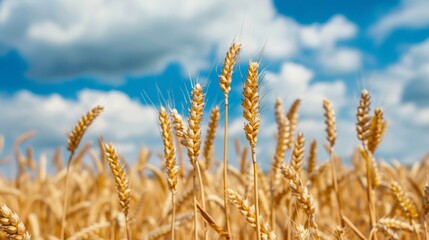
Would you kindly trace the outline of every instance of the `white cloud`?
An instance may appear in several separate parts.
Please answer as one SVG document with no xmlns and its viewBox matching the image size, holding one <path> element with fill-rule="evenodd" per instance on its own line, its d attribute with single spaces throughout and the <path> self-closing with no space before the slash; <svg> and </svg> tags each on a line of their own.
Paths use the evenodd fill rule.
<svg viewBox="0 0 429 240">
<path fill-rule="evenodd" d="M 389 123 L 388 134 L 380 150 L 384 155 L 400 157 L 400 160 L 407 161 L 418 161 L 428 150 L 426 143 L 426 137 L 429 133 L 429 109 L 427 87 L 429 83 L 427 71 L 427 67 L 429 64 L 429 38 L 422 42 L 410 47 L 402 56 L 397 63 L 392 64 L 384 69 L 373 74 L 370 85 L 375 101 L 385 109 L 385 115 Z"/>
<path fill-rule="evenodd" d="M 340 108 L 344 106 L 346 102 L 346 87 L 343 81 L 339 80 L 328 82 L 313 82 L 314 72 L 310 69 L 300 64 L 289 62 L 284 62 L 279 73 L 268 72 L 266 75 L 267 83 L 268 81 L 267 88 L 270 92 L 270 99 L 273 103 L 273 99 L 277 96 L 287 97 L 288 101 L 292 101 L 297 98 L 302 99 L 302 105 L 300 111 L 306 116 L 317 117 L 322 116 L 323 112 L 322 107 L 322 102 L 325 97 L 335 103 L 336 107 Z"/>
<path fill-rule="evenodd" d="M 218 54 L 218 59 L 223 59 L 224 53 L 231 41 L 236 39 L 243 44 L 242 59 L 257 58 L 261 51 L 264 58 L 271 60 L 282 60 L 298 55 L 303 48 L 310 49 L 315 52 L 328 49 L 330 53 L 342 56 L 344 51 L 336 48 L 337 43 L 355 37 L 357 30 L 356 25 L 340 15 L 336 15 L 324 24 L 301 25 L 290 18 L 277 13 L 272 1 L 242 0 L 235 1 L 219 0 L 200 1 L 188 0 L 179 2 L 171 0 L 150 2 L 134 0 L 125 1 L 81 0 L 41 0 L 36 2 L 31 0 L 5 0 L 0 2 L 0 43 L 9 48 L 17 49 L 29 63 L 29 75 L 40 80 L 56 80 L 78 76 L 94 76 L 114 80 L 120 79 L 126 75 L 155 74 L 161 72 L 171 63 L 179 63 L 183 69 L 195 73 L 210 66 L 212 62 L 209 58 L 214 51 Z M 356 64 L 348 64 L 344 71 L 356 70 Z"/>
<path fill-rule="evenodd" d="M 289 18 L 277 15 L 271 1 L 258 2 L 217 0 L 203 1 L 190 0 L 178 2 L 172 0 L 151 2 L 134 0 L 128 1 L 74 0 L 44 0 L 36 2 L 29 0 L 5 0 L 0 3 L 0 42 L 18 50 L 30 64 L 29 73 L 34 77 L 45 79 L 53 79 L 81 75 L 92 75 L 104 77 L 121 77 L 125 74 L 160 73 L 168 63 L 178 62 L 187 69 L 194 72 L 210 65 L 208 57 L 213 50 L 220 49 L 223 55 L 229 44 L 237 36 L 245 47 L 244 54 L 256 56 L 265 44 L 264 57 L 276 59 L 292 56 L 298 49 L 297 32 L 300 26 Z"/>
<path fill-rule="evenodd" d="M 427 14 L 429 7 L 429 1 L 425 0 L 402 0 L 400 5 L 392 11 L 375 23 L 375 25 L 371 28 L 370 33 L 379 40 L 383 39 L 396 29 L 405 28 L 409 28 L 414 29 L 421 28 L 429 26 L 429 15 Z"/>
<path fill-rule="evenodd" d="M 302 43 L 303 45 L 312 48 L 333 48 L 338 41 L 347 40 L 352 38 L 356 35 L 357 31 L 357 26 L 341 15 L 335 15 L 329 19 L 327 23 L 322 25 L 318 23 L 303 27 L 301 33 L 300 32 Z"/>
<path fill-rule="evenodd" d="M 362 56 L 361 52 L 355 49 L 340 47 L 342 48 L 329 49 L 325 49 L 320 52 L 317 58 L 317 60 L 322 67 L 324 67 L 323 71 L 327 71 L 335 73 L 348 73 L 355 72 L 361 68 Z"/>
<path fill-rule="evenodd" d="M 91 141 L 96 142 L 99 135 L 103 135 L 106 141 L 111 141 L 118 146 L 118 150 L 132 162 L 137 157 L 138 149 L 141 145 L 147 145 L 157 151 L 160 141 L 156 116 L 156 112 L 152 107 L 141 105 L 136 99 L 131 99 L 123 93 L 115 91 L 107 92 L 84 90 L 79 93 L 76 100 L 68 100 L 56 94 L 42 96 L 23 90 L 11 96 L 0 96 L 0 112 L 7 113 L 3 115 L 0 124 L 1 132 L 9 143 L 22 133 L 32 130 L 36 130 L 37 134 L 30 143 L 37 150 L 51 151 L 58 146 L 65 149 L 67 142 L 67 134 L 74 126 L 81 116 L 94 106 L 100 104 L 104 106 L 105 110 L 89 129 L 83 141 Z"/>
<path fill-rule="evenodd" d="M 361 67 L 362 57 L 360 51 L 356 49 L 343 47 L 339 47 L 338 43 L 342 41 L 349 40 L 355 37 L 358 31 L 357 26 L 341 15 L 335 15 L 324 24 L 311 24 L 313 25 L 303 27 L 300 34 L 303 45 L 311 49 L 317 49 L 316 55 L 317 63 L 322 66 L 324 71 L 336 73 L 348 73 L 356 71 Z"/>
</svg>

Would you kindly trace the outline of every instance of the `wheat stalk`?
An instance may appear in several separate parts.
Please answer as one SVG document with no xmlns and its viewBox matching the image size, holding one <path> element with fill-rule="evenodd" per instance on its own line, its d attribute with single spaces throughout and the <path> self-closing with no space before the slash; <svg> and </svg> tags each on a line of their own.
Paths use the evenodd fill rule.
<svg viewBox="0 0 429 240">
<path fill-rule="evenodd" d="M 172 127 L 168 115 L 167 110 L 162 106 L 159 112 L 159 119 L 164 148 L 164 152 L 165 164 L 167 171 L 167 178 L 168 186 L 171 192 L 172 211 L 171 224 L 171 239 L 174 240 L 175 238 L 174 224 L 175 214 L 175 197 L 177 186 L 177 176 L 179 172 L 179 168 L 176 165 L 176 160 L 174 144 L 173 140 Z"/>
<path fill-rule="evenodd" d="M 68 140 L 68 144 L 67 148 L 70 153 L 67 165 L 67 170 L 65 180 L 65 189 L 63 205 L 63 214 L 61 223 L 61 227 L 60 240 L 64 240 L 65 236 L 66 214 L 67 210 L 68 190 L 69 178 L 68 178 L 70 170 L 70 165 L 74 155 L 75 151 L 79 145 L 83 136 L 88 128 L 96 118 L 100 115 L 104 108 L 101 106 L 96 106 L 84 115 L 82 117 L 75 126 L 69 135 Z"/>
<path fill-rule="evenodd" d="M 121 165 L 117 152 L 112 143 L 104 144 L 104 147 L 106 158 L 109 164 L 110 168 L 115 180 L 119 201 L 119 203 L 125 216 L 125 220 L 127 232 L 127 236 L 128 240 L 131 239 L 129 227 L 129 222 L 128 217 L 130 205 L 131 189 L 129 188 L 129 184 L 128 177 L 124 169 Z"/>
<path fill-rule="evenodd" d="M 334 187 L 338 208 L 339 218 L 341 222 L 341 227 L 343 228 L 345 227 L 345 223 L 342 217 L 343 216 L 341 196 L 339 191 L 338 184 L 336 168 L 336 164 L 334 152 L 334 148 L 336 141 L 337 132 L 336 131 L 336 121 L 335 112 L 330 101 L 324 98 L 323 104 L 325 121 L 326 128 L 325 129 L 327 136 L 327 140 L 329 144 L 329 153 L 331 161 L 332 176 L 332 180 Z"/>
<path fill-rule="evenodd" d="M 189 109 L 188 126 L 187 132 L 185 136 L 186 143 L 186 147 L 188 152 L 188 156 L 194 169 L 193 173 L 194 203 L 194 239 L 197 239 L 198 235 L 197 214 L 196 184 L 196 177 L 201 175 L 199 172 L 199 166 L 197 161 L 200 153 L 201 141 L 201 125 L 203 113 L 204 103 L 204 96 L 202 87 L 200 84 L 196 84 L 193 89 L 192 92 L 191 108 Z M 201 190 L 201 195 L 203 206 L 205 209 L 204 192 L 201 176 L 199 179 Z"/>
<path fill-rule="evenodd" d="M 254 179 L 254 190 L 255 210 L 257 215 L 259 215 L 258 183 L 257 171 L 256 152 L 256 147 L 257 137 L 259 130 L 260 124 L 259 107 L 259 83 L 258 79 L 259 77 L 258 72 L 259 64 L 256 62 L 250 62 L 249 65 L 246 81 L 243 86 L 243 99 L 242 103 L 243 109 L 243 115 L 247 122 L 244 127 L 246 137 L 249 142 L 251 148 L 253 165 Z M 257 239 L 260 240 L 260 226 L 258 222 L 260 219 L 256 218 Z"/>
</svg>

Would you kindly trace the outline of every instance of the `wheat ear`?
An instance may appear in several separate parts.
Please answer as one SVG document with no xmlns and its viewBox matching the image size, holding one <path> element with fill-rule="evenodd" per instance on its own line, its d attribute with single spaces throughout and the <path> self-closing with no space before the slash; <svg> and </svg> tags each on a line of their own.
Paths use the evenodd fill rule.
<svg viewBox="0 0 429 240">
<path fill-rule="evenodd" d="M 257 137 L 259 130 L 260 125 L 259 106 L 259 77 L 258 72 L 259 64 L 256 62 L 250 62 L 249 65 L 246 82 L 244 83 L 243 90 L 243 99 L 242 103 L 243 109 L 243 115 L 247 122 L 244 127 L 246 137 L 249 142 L 251 148 L 253 165 L 254 179 L 254 192 L 255 210 L 257 215 L 259 215 L 258 185 L 256 154 L 256 147 Z M 260 230 L 259 220 L 260 219 L 256 218 L 257 239 L 260 240 L 261 235 Z"/>
<path fill-rule="evenodd" d="M 356 127 L 358 139 L 362 141 L 363 145 L 367 146 L 367 142 L 370 132 L 370 128 L 371 118 L 369 114 L 370 110 L 370 106 L 371 100 L 370 93 L 365 89 L 364 89 L 361 94 L 360 102 L 357 111 L 356 117 L 357 121 Z"/>
<path fill-rule="evenodd" d="M 313 227 L 316 232 L 316 237 L 319 238 L 318 230 L 318 226 L 316 222 L 315 210 L 315 206 L 312 198 L 308 191 L 308 187 L 304 186 L 298 174 L 291 166 L 283 164 L 281 168 L 283 176 L 289 181 L 289 186 L 293 194 L 296 198 L 299 206 L 306 212 L 310 221 L 310 225 Z"/>
<path fill-rule="evenodd" d="M 131 240 L 129 225 L 129 221 L 128 216 L 130 205 L 131 190 L 129 187 L 129 182 L 127 174 L 124 169 L 121 165 L 117 152 L 113 145 L 110 143 L 104 145 L 104 147 L 106 158 L 109 164 L 110 168 L 115 180 L 117 191 L 119 199 L 119 203 L 125 216 L 125 220 L 127 232 L 127 236 L 128 240 Z"/>
<path fill-rule="evenodd" d="M 69 178 L 68 178 L 70 170 L 70 165 L 74 155 L 75 151 L 79 145 L 83 136 L 87 129 L 96 118 L 100 115 L 104 108 L 101 106 L 96 106 L 84 115 L 76 125 L 72 131 L 69 135 L 68 140 L 68 144 L 67 148 L 70 153 L 67 165 L 67 170 L 65 180 L 65 189 L 63 205 L 63 214 L 61 223 L 61 227 L 60 240 L 64 240 L 65 236 L 66 215 L 67 211 L 68 190 Z"/>
<path fill-rule="evenodd" d="M 323 104 L 325 121 L 326 126 L 325 130 L 327 135 L 327 140 L 329 144 L 329 153 L 331 161 L 332 179 L 336 196 L 338 207 L 339 218 L 341 223 L 341 227 L 343 228 L 345 227 L 345 223 L 342 217 L 343 214 L 342 209 L 342 204 L 340 192 L 338 186 L 337 174 L 336 169 L 336 159 L 334 153 L 334 148 L 336 141 L 337 132 L 336 131 L 336 122 L 335 111 L 330 101 L 324 98 Z"/>
<path fill-rule="evenodd" d="M 372 118 L 370 125 L 370 134 L 368 138 L 368 148 L 371 153 L 375 152 L 383 137 L 386 131 L 387 127 L 387 123 L 384 119 L 383 114 L 383 110 L 380 108 L 376 108 L 374 111 L 374 115 Z"/>
<path fill-rule="evenodd" d="M 419 216 L 416 205 L 415 204 L 411 198 L 405 194 L 401 187 L 396 181 L 392 180 L 391 179 L 390 185 L 390 189 L 395 196 L 404 214 L 411 219 L 417 219 Z"/>
<path fill-rule="evenodd" d="M 179 156 L 180 164 L 179 162 L 180 168 L 180 176 L 183 177 L 185 176 L 185 162 L 183 154 L 183 150 L 182 146 L 186 147 L 186 134 L 187 130 L 185 125 L 181 116 L 176 109 L 172 109 L 171 111 L 171 115 L 174 131 L 175 136 L 177 137 L 176 139 L 176 143 L 178 142 L 181 144 L 177 144 Z"/>
<path fill-rule="evenodd" d="M 272 165 L 272 170 L 274 179 L 273 184 L 274 187 L 280 184 L 281 175 L 280 171 L 280 167 L 285 158 L 285 154 L 287 147 L 289 138 L 290 128 L 288 119 L 284 116 L 279 114 L 277 122 L 278 125 L 277 128 L 278 128 L 277 133 L 277 143 L 274 158 Z M 277 119 L 277 115 L 276 113 L 276 117 Z"/>
<path fill-rule="evenodd" d="M 171 125 L 167 111 L 164 107 L 161 107 L 159 114 L 159 120 L 163 142 L 164 148 L 164 154 L 165 164 L 167 171 L 167 181 L 171 194 L 172 209 L 171 224 L 171 239 L 174 240 L 175 238 L 174 224 L 175 214 L 175 197 L 177 186 L 177 176 L 179 172 L 179 168 L 176 165 L 176 160 L 174 144 L 173 140 L 172 125 Z"/>
<path fill-rule="evenodd" d="M 213 157 L 214 145 L 214 141 L 216 133 L 218 122 L 220 115 L 219 111 L 220 111 L 218 106 L 217 106 L 213 108 L 211 112 L 210 119 L 207 131 L 206 139 L 205 139 L 203 151 L 203 155 L 205 159 L 205 168 L 208 169 L 211 167 Z"/>
<path fill-rule="evenodd" d="M 203 113 L 204 103 L 204 96 L 202 87 L 200 84 L 196 84 L 193 89 L 192 92 L 191 108 L 189 109 L 188 128 L 187 132 L 185 136 L 186 143 L 186 147 L 188 152 L 188 156 L 194 169 L 193 172 L 194 206 L 194 239 L 197 239 L 198 235 L 197 214 L 197 203 L 196 188 L 197 190 L 196 177 L 198 176 L 199 167 L 197 160 L 200 153 L 201 141 L 201 125 Z M 199 178 L 200 182 L 202 202 L 205 209 L 204 196 L 204 191 L 201 178 Z"/>
<path fill-rule="evenodd" d="M 226 191 L 228 187 L 227 175 L 228 161 L 227 157 L 228 155 L 228 121 L 229 103 L 228 99 L 231 86 L 233 69 L 239 54 L 241 47 L 241 45 L 237 43 L 233 43 L 226 54 L 222 71 L 222 73 L 219 78 L 220 87 L 224 94 L 224 128 L 223 151 L 223 175 L 224 207 L 224 211 L 226 226 L 229 235 L 231 233 L 230 228 L 230 224 L 228 215 L 228 211 L 227 198 Z"/>
<path fill-rule="evenodd" d="M 260 226 L 260 238 L 268 240 L 275 239 L 276 239 L 276 235 L 275 234 L 270 228 L 268 223 L 264 222 L 264 221 L 261 216 L 257 217 L 255 216 L 258 216 L 255 211 L 255 207 L 254 206 L 250 206 L 248 200 L 243 199 L 241 195 L 230 189 L 228 189 L 227 192 L 228 200 L 239 209 L 240 213 L 246 218 L 246 222 L 252 227 L 256 229 L 258 223 Z"/>
<path fill-rule="evenodd" d="M 361 93 L 360 101 L 357 109 L 356 120 L 357 120 L 356 125 L 357 137 L 362 143 L 362 145 L 365 151 L 369 151 L 368 148 L 368 139 L 371 133 L 370 130 L 371 120 L 371 116 L 369 115 L 371 102 L 371 97 L 369 92 L 365 88 Z M 375 204 L 373 198 L 372 185 L 372 165 L 370 161 L 366 161 L 367 190 L 368 206 L 369 213 L 370 219 L 371 229 L 375 229 L 376 219 L 376 215 L 375 210 L 376 212 Z"/>
<path fill-rule="evenodd" d="M 298 174 L 301 174 L 303 161 L 304 157 L 305 145 L 305 139 L 303 134 L 301 133 L 300 132 L 295 140 L 294 147 L 292 152 L 291 165 Z"/>
<path fill-rule="evenodd" d="M 311 175 L 314 171 L 316 169 L 317 161 L 317 141 L 315 140 L 314 139 L 311 143 L 309 152 L 308 163 L 307 169 L 308 175 Z"/>
<path fill-rule="evenodd" d="M 11 211 L 4 203 L 0 208 L 0 226 L 1 228 L 6 234 L 7 239 L 22 240 L 30 240 L 31 238 L 30 234 L 26 231 L 26 228 L 24 224 L 16 213 Z"/>
<path fill-rule="evenodd" d="M 286 116 L 290 123 L 290 131 L 289 135 L 288 148 L 291 149 L 293 148 L 295 135 L 295 131 L 297 127 L 298 123 L 298 118 L 299 114 L 298 112 L 301 101 L 300 99 L 296 99 L 292 104 L 290 107 Z"/>
</svg>

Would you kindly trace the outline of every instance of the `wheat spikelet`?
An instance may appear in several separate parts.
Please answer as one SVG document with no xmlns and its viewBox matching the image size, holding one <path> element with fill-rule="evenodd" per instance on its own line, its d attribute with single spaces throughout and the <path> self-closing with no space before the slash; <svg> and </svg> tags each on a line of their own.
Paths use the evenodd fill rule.
<svg viewBox="0 0 429 240">
<path fill-rule="evenodd" d="M 0 226 L 3 231 L 6 235 L 7 239 L 20 240 L 30 240 L 31 238 L 30 234 L 26 231 L 26 228 L 24 224 L 16 213 L 11 211 L 4 203 L 0 209 Z"/>
<path fill-rule="evenodd" d="M 368 149 L 373 153 L 374 153 L 382 139 L 387 127 L 387 123 L 384 119 L 383 114 L 383 110 L 380 108 L 376 108 L 374 111 L 374 115 L 372 118 L 370 125 L 370 134 L 368 138 Z"/>
<path fill-rule="evenodd" d="M 370 105 L 371 101 L 370 94 L 366 89 L 364 89 L 361 94 L 360 102 L 358 107 L 357 110 L 357 114 L 356 116 L 357 120 L 356 127 L 358 139 L 362 141 L 363 145 L 366 145 L 368 136 L 369 136 L 370 132 L 370 123 L 371 118 L 369 114 L 370 110 Z"/>
<path fill-rule="evenodd" d="M 345 240 L 349 239 L 346 235 L 346 233 L 345 228 L 338 226 L 337 226 L 334 232 L 335 236 L 335 239 L 338 240 Z"/>
<path fill-rule="evenodd" d="M 409 232 L 413 232 L 414 231 L 414 227 L 410 224 L 407 222 L 402 221 L 394 218 L 380 218 L 378 222 L 379 225 L 382 225 L 391 229 L 398 230 L 404 230 Z"/>
<path fill-rule="evenodd" d="M 282 122 L 282 118 L 286 117 L 285 116 L 284 110 L 283 107 L 283 103 L 281 99 L 280 98 L 276 98 L 275 103 L 275 117 L 278 128 L 281 126 Z"/>
<path fill-rule="evenodd" d="M 290 123 L 290 129 L 288 145 L 288 149 L 292 149 L 293 147 L 295 135 L 295 131 L 297 127 L 298 123 L 298 115 L 299 115 L 298 111 L 301 101 L 301 99 L 296 99 L 292 104 L 290 107 L 286 116 Z"/>
<path fill-rule="evenodd" d="M 219 118 L 220 116 L 219 109 L 218 105 L 212 109 L 212 111 L 210 117 L 209 125 L 208 126 L 207 133 L 204 145 L 203 151 L 203 155 L 206 161 L 205 164 L 206 169 L 208 169 L 211 167 L 213 155 L 214 147 L 214 141 Z"/>
<path fill-rule="evenodd" d="M 115 149 L 111 143 L 104 145 L 105 152 L 107 161 L 108 161 L 111 171 L 114 177 L 119 198 L 119 202 L 125 216 L 126 218 L 128 215 L 130 204 L 130 199 L 131 191 L 129 187 L 128 179 L 125 171 L 120 164 L 118 155 Z"/>
<path fill-rule="evenodd" d="M 230 47 L 228 53 L 227 51 L 226 55 L 222 72 L 219 78 L 220 87 L 226 96 L 229 92 L 231 88 L 230 87 L 232 79 L 233 68 L 235 64 L 240 51 L 241 45 L 236 43 L 233 43 Z"/>
<path fill-rule="evenodd" d="M 69 135 L 68 140 L 68 145 L 67 149 L 72 153 L 74 153 L 74 152 L 78 146 L 86 130 L 93 121 L 103 110 L 103 106 L 96 106 L 84 115 L 81 119 L 77 124 Z"/>
<path fill-rule="evenodd" d="M 376 161 L 371 153 L 371 152 L 366 151 L 363 147 L 360 147 L 359 149 L 363 158 L 367 164 L 370 164 L 371 168 L 371 183 L 373 187 L 377 187 L 381 184 L 382 180 L 381 174 L 380 174 L 377 162 Z"/>
<path fill-rule="evenodd" d="M 317 231 L 318 229 L 315 216 L 315 208 L 312 197 L 309 193 L 307 188 L 303 185 L 298 173 L 290 166 L 283 164 L 281 168 L 283 176 L 289 181 L 289 185 L 291 189 L 292 193 L 296 198 L 300 207 L 306 212 L 309 218 L 311 226 Z"/>
<path fill-rule="evenodd" d="M 174 133 L 179 140 L 182 145 L 186 146 L 187 142 L 186 138 L 187 132 L 188 131 L 184 123 L 182 116 L 178 113 L 177 109 L 172 109 L 171 112 L 172 121 L 174 130 Z"/>
<path fill-rule="evenodd" d="M 299 174 L 300 174 L 302 170 L 303 160 L 304 159 L 305 143 L 304 135 L 301 133 L 300 133 L 295 140 L 294 147 L 293 152 L 292 150 L 291 167 Z"/>
<path fill-rule="evenodd" d="M 274 186 L 276 186 L 281 183 L 280 182 L 281 176 L 280 171 L 280 167 L 285 158 L 285 153 L 286 151 L 289 138 L 289 122 L 285 116 L 281 115 L 279 117 L 278 127 L 277 142 L 273 163 L 272 166 L 272 170 L 274 174 Z"/>
<path fill-rule="evenodd" d="M 177 183 L 177 175 L 180 169 L 176 165 L 176 160 L 175 151 L 172 132 L 172 127 L 166 109 L 162 106 L 159 112 L 159 119 L 161 130 L 162 140 L 163 138 L 164 152 L 165 164 L 167 171 L 167 176 L 168 176 L 167 180 L 169 188 L 172 193 L 176 193 Z"/>
<path fill-rule="evenodd" d="M 259 64 L 256 62 L 250 62 L 249 65 L 247 78 L 245 83 L 243 87 L 243 99 L 242 103 L 243 109 L 243 114 L 244 118 L 248 121 L 245 125 L 244 128 L 246 135 L 246 137 L 252 149 L 254 149 L 257 141 L 257 137 L 260 125 L 259 107 L 259 95 L 258 90 L 259 86 L 258 77 L 258 72 Z"/>
<path fill-rule="evenodd" d="M 203 112 L 204 104 L 204 96 L 202 88 L 200 84 L 196 84 L 192 92 L 192 99 L 191 103 L 192 105 L 189 111 L 188 126 L 188 130 L 186 136 L 186 145 L 188 152 L 188 157 L 195 168 L 198 157 L 200 153 L 201 139 L 201 124 Z"/>
<path fill-rule="evenodd" d="M 416 206 L 412 200 L 412 199 L 408 197 L 397 182 L 393 180 L 391 180 L 390 185 L 390 190 L 392 191 L 401 207 L 405 215 L 412 219 L 417 219 L 419 215 Z"/>
<path fill-rule="evenodd" d="M 336 140 L 336 135 L 337 135 L 336 131 L 336 127 L 335 112 L 330 101 L 326 99 L 325 98 L 323 102 L 323 106 L 325 113 L 324 112 L 325 119 L 326 129 L 328 143 L 329 143 L 331 148 L 333 148 L 335 144 Z"/>
<path fill-rule="evenodd" d="M 234 191 L 228 188 L 227 193 L 228 199 L 230 203 L 237 207 L 242 215 L 246 217 L 246 221 L 251 227 L 256 228 L 257 221 L 256 219 L 256 215 L 254 206 L 250 206 L 247 200 L 243 199 L 239 194 Z M 275 234 L 270 228 L 267 222 L 266 224 L 263 219 L 259 215 L 259 221 L 261 232 L 261 238 L 269 240 L 273 239 L 277 239 Z"/>
<path fill-rule="evenodd" d="M 308 165 L 307 169 L 308 175 L 311 175 L 314 171 L 316 167 L 317 163 L 317 141 L 315 140 L 313 140 L 310 146 L 309 156 L 308 159 Z"/>
<path fill-rule="evenodd" d="M 296 240 L 310 240 L 311 238 L 311 236 L 310 231 L 303 226 L 301 225 L 297 225 L 292 232 L 293 234 L 293 239 Z"/>
</svg>

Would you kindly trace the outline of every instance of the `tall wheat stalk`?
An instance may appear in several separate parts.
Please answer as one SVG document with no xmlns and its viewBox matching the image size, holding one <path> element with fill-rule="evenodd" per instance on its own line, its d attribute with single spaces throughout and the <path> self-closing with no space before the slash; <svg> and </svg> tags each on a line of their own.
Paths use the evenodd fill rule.
<svg viewBox="0 0 429 240">
<path fill-rule="evenodd" d="M 176 164 L 176 160 L 174 144 L 173 140 L 172 127 L 171 123 L 169 119 L 168 114 L 165 108 L 161 107 L 159 114 L 159 121 L 161 129 L 161 133 L 163 141 L 164 149 L 164 154 L 165 164 L 167 171 L 167 181 L 169 189 L 171 193 L 172 212 L 171 221 L 171 239 L 174 240 L 175 238 L 174 221 L 175 223 L 175 197 L 177 186 L 177 176 L 179 172 L 179 168 Z"/>
<path fill-rule="evenodd" d="M 369 115 L 371 102 L 371 97 L 369 92 L 365 89 L 361 92 L 361 96 L 356 116 L 357 121 L 356 126 L 357 135 L 358 139 L 362 142 L 363 150 L 368 154 L 370 154 L 368 148 L 368 139 L 370 135 L 371 116 Z M 373 198 L 372 187 L 372 171 L 371 162 L 367 160 L 366 162 L 367 188 L 368 207 L 370 219 L 370 228 L 372 229 L 376 227 L 376 215 L 375 211 L 376 211 L 374 202 Z"/>
<path fill-rule="evenodd" d="M 254 188 L 254 197 L 255 205 L 256 221 L 257 239 L 260 240 L 261 236 L 259 218 L 259 210 L 258 187 L 258 175 L 257 170 L 256 151 L 256 147 L 257 137 L 260 125 L 259 106 L 259 78 L 258 73 L 259 63 L 251 61 L 249 64 L 248 73 L 246 81 L 243 87 L 243 99 L 242 103 L 243 109 L 243 116 L 248 122 L 245 124 L 244 129 L 246 137 L 249 142 L 251 149 L 253 166 Z"/>
<path fill-rule="evenodd" d="M 72 131 L 69 135 L 68 140 L 68 144 L 67 148 L 70 153 L 69 158 L 67 164 L 67 170 L 65 178 L 65 183 L 63 207 L 63 212 L 61 224 L 61 228 L 60 239 L 64 240 L 65 236 L 66 217 L 67 211 L 67 206 L 69 182 L 69 177 L 71 162 L 73 158 L 75 151 L 79 145 L 83 136 L 88 128 L 91 124 L 99 115 L 103 110 L 103 106 L 96 106 L 84 115 L 76 125 Z"/>
<path fill-rule="evenodd" d="M 127 240 L 131 240 L 131 232 L 129 226 L 129 210 L 130 206 L 131 190 L 129 187 L 129 182 L 127 174 L 121 164 L 116 150 L 111 143 L 103 145 L 104 147 L 106 158 L 109 164 L 110 168 L 115 180 L 119 201 L 121 207 L 125 217 L 125 221 L 127 236 Z"/>
<path fill-rule="evenodd" d="M 219 79 L 220 87 L 224 93 L 224 124 L 223 157 L 223 181 L 224 203 L 224 211 L 226 226 L 228 233 L 228 238 L 230 238 L 231 234 L 229 218 L 228 214 L 227 193 L 228 186 L 227 179 L 227 175 L 228 161 L 227 157 L 228 153 L 228 117 L 229 105 L 228 101 L 229 93 L 231 87 L 233 68 L 235 64 L 239 54 L 241 46 L 237 43 L 233 43 L 230 48 L 226 55 L 222 72 Z"/>
<path fill-rule="evenodd" d="M 341 227 L 343 228 L 345 227 L 345 223 L 342 216 L 343 216 L 342 204 L 340 192 L 338 188 L 338 184 L 336 168 L 336 158 L 334 154 L 334 148 L 336 141 L 336 126 L 335 111 L 332 106 L 331 102 L 326 99 L 323 102 L 323 106 L 325 113 L 325 119 L 327 138 L 329 149 L 329 153 L 331 161 L 332 179 L 338 207 L 339 218 L 341 223 Z"/>
<path fill-rule="evenodd" d="M 196 84 L 192 91 L 191 108 L 189 109 L 188 128 L 187 132 L 184 136 L 189 158 L 193 167 L 193 189 L 194 197 L 193 195 L 194 217 L 194 239 L 197 240 L 198 238 L 197 208 L 197 198 L 196 194 L 197 190 L 197 176 L 200 176 L 199 172 L 198 157 L 200 153 L 201 143 L 201 126 L 203 113 L 204 103 L 204 96 L 202 87 L 200 84 Z M 204 201 L 204 191 L 201 177 L 199 177 L 200 181 L 201 195 L 203 204 L 203 208 L 205 208 Z"/>
</svg>

